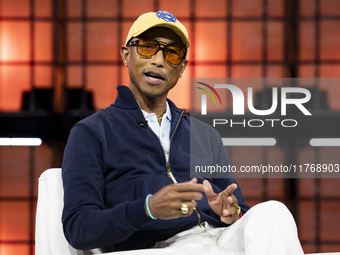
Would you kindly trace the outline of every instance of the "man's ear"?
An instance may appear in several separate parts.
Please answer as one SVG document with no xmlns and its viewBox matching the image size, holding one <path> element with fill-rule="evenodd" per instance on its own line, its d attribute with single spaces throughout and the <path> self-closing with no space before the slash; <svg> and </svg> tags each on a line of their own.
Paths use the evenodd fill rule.
<svg viewBox="0 0 340 255">
<path fill-rule="evenodd" d="M 120 52 L 121 56 L 123 61 L 126 67 L 128 64 L 128 62 L 129 50 L 127 46 L 123 45 L 122 47 L 121 45 Z"/>
<path fill-rule="evenodd" d="M 184 59 L 181 64 L 181 65 L 180 78 L 184 72 L 186 68 L 188 63 L 188 59 Z"/>
</svg>

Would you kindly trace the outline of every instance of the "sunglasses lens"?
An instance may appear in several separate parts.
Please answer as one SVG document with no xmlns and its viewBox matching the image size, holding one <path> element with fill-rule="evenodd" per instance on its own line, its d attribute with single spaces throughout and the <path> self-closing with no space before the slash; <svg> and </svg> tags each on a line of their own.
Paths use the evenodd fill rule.
<svg viewBox="0 0 340 255">
<path fill-rule="evenodd" d="M 184 57 L 184 50 L 179 47 L 171 45 L 167 45 L 164 50 L 165 57 L 167 60 L 168 61 L 173 64 L 180 64 L 182 61 Z"/>
<path fill-rule="evenodd" d="M 154 55 L 159 49 L 160 45 L 159 45 L 158 41 L 149 39 L 141 39 L 138 41 L 137 50 L 138 54 L 145 57 L 150 57 Z M 166 45 L 164 49 L 163 48 L 165 58 L 169 63 L 177 65 L 181 63 L 185 56 L 185 53 L 183 49 L 177 46 L 173 45 Z"/>
<path fill-rule="evenodd" d="M 146 39 L 141 39 L 138 44 L 137 50 L 140 55 L 144 56 L 149 57 L 156 53 L 159 47 L 159 45 L 157 41 L 150 40 Z"/>
</svg>

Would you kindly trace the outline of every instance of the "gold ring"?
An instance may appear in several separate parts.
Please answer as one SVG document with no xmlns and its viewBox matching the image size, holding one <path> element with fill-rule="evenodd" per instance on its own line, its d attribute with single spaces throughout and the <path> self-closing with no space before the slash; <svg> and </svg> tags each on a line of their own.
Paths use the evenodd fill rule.
<svg viewBox="0 0 340 255">
<path fill-rule="evenodd" d="M 236 213 L 233 215 L 240 215 L 241 209 L 241 207 L 236 204 L 230 204 L 230 206 L 232 206 L 236 208 Z"/>
<path fill-rule="evenodd" d="M 186 215 L 187 213 L 188 215 L 189 209 L 186 202 L 183 202 L 182 205 L 181 210 L 182 214 Z"/>
</svg>

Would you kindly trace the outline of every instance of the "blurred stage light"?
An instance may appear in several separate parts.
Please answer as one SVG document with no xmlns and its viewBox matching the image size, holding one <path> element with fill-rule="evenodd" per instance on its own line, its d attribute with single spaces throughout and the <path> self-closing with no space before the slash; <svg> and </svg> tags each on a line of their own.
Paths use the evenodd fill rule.
<svg viewBox="0 0 340 255">
<path fill-rule="evenodd" d="M 42 140 L 39 138 L 0 138 L 0 146 L 39 146 L 42 144 Z"/>
</svg>

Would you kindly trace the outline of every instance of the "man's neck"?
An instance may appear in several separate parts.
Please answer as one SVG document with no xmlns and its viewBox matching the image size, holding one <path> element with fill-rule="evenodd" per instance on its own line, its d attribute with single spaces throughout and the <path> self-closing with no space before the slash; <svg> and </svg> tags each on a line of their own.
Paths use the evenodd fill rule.
<svg viewBox="0 0 340 255">
<path fill-rule="evenodd" d="M 157 118 L 163 116 L 166 110 L 166 95 L 165 95 L 162 97 L 151 98 L 146 96 L 147 95 L 142 95 L 138 93 L 134 93 L 132 92 L 134 95 L 141 109 L 148 113 L 155 113 L 157 117 Z"/>
</svg>

